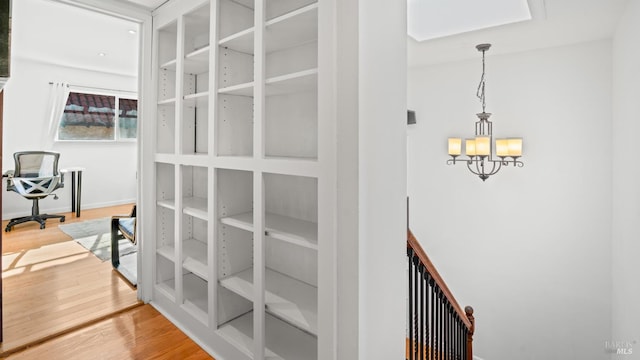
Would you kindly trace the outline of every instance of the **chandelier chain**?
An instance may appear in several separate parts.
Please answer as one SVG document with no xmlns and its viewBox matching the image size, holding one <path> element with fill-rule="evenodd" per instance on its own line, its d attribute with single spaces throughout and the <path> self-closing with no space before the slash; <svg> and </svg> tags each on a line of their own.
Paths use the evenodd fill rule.
<svg viewBox="0 0 640 360">
<path fill-rule="evenodd" d="M 477 90 L 476 95 L 480 100 L 482 104 L 482 111 L 484 114 L 486 106 L 485 84 L 486 80 L 485 75 L 485 54 L 486 50 L 482 50 L 482 73 L 479 85 Z"/>
</svg>

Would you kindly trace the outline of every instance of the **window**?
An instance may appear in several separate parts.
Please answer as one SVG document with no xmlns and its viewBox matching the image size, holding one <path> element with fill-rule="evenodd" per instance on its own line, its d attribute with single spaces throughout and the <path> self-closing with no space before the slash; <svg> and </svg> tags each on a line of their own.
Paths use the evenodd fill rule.
<svg viewBox="0 0 640 360">
<path fill-rule="evenodd" d="M 137 139 L 137 100 L 128 98 L 122 98 L 116 95 L 93 94 L 89 93 L 70 92 L 58 127 L 57 140 L 103 140 L 110 141 L 132 139 Z"/>
<path fill-rule="evenodd" d="M 119 98 L 119 113 L 120 115 L 118 121 L 118 137 L 121 139 L 135 139 L 137 136 L 137 100 L 133 99 L 129 99 Z"/>
</svg>

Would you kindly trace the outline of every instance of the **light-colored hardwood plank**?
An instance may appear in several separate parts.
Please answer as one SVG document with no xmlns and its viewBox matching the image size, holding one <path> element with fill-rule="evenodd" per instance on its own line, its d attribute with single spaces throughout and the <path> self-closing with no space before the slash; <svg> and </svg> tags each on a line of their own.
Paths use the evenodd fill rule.
<svg viewBox="0 0 640 360">
<path fill-rule="evenodd" d="M 209 355 L 164 317 L 149 305 L 143 305 L 113 317 L 56 338 L 42 344 L 11 355 L 7 359 L 11 360 L 44 359 L 54 360 L 61 359 L 67 360 L 102 359 L 126 360 L 131 359 L 174 359 L 189 360 L 212 359 Z"/>
<path fill-rule="evenodd" d="M 113 270 L 109 261 L 103 262 L 74 241 L 58 228 L 60 221 L 53 219 L 47 221 L 46 228 L 41 230 L 38 224 L 34 222 L 18 225 L 10 232 L 3 233 L 3 252 L 2 256 L 3 284 L 4 341 L 0 346 L 0 356 L 43 341 L 122 311 L 139 305 L 136 291 Z M 106 208 L 83 210 L 80 219 L 71 213 L 66 213 L 66 223 L 70 223 L 130 213 L 132 205 L 122 205 Z M 6 226 L 7 220 L 2 226 Z"/>
</svg>

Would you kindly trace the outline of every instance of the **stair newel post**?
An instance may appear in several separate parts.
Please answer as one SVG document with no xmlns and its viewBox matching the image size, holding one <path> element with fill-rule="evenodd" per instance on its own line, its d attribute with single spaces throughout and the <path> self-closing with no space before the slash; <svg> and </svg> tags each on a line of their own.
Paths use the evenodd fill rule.
<svg viewBox="0 0 640 360">
<path fill-rule="evenodd" d="M 466 345 L 467 349 L 466 354 L 466 360 L 471 360 L 473 359 L 472 348 L 473 336 L 475 329 L 475 319 L 473 315 L 474 311 L 472 307 L 470 306 L 466 306 L 465 309 L 465 313 L 471 324 L 471 327 L 467 333 L 467 341 Z"/>
</svg>

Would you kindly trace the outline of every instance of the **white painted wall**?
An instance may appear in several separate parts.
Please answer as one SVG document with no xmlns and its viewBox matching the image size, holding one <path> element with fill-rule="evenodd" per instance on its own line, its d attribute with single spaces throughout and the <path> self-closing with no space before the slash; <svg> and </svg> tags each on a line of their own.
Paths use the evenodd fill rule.
<svg viewBox="0 0 640 360">
<path fill-rule="evenodd" d="M 359 280 L 359 221 L 359 200 L 358 186 L 359 176 L 358 155 L 359 107 L 358 96 L 359 80 L 358 71 L 359 51 L 358 47 L 359 39 L 359 22 L 357 14 L 359 5 L 357 0 L 341 0 L 336 2 L 336 33 L 341 35 L 335 37 L 337 58 L 336 67 L 336 79 L 337 87 L 335 96 L 337 115 L 336 127 L 337 177 L 337 211 L 336 215 L 337 233 L 336 256 L 337 288 L 337 327 L 335 335 L 337 359 L 359 359 Z"/>
<path fill-rule="evenodd" d="M 640 272 L 640 204 L 640 171 L 637 165 L 637 154 L 631 149 L 640 131 L 639 115 L 640 111 L 640 0 L 630 0 L 613 39 L 613 240 L 612 244 L 613 298 L 612 316 L 613 322 L 611 341 L 630 342 L 633 355 L 613 355 L 614 359 L 640 359 L 640 314 L 637 309 L 640 302 L 640 282 L 637 277 Z"/>
<path fill-rule="evenodd" d="M 94 64 L 86 64 L 91 70 L 50 62 L 45 53 L 37 58 L 31 48 L 42 42 L 47 42 L 48 30 L 40 27 L 37 18 L 47 9 L 40 6 L 68 6 L 41 0 L 26 0 L 13 3 L 11 78 L 5 88 L 4 132 L 3 147 L 4 160 L 2 166 L 3 171 L 14 168 L 12 155 L 15 151 L 49 149 L 61 152 L 60 167 L 81 166 L 87 168 L 83 175 L 82 194 L 82 207 L 88 208 L 136 201 L 136 146 L 135 142 L 103 143 L 60 142 L 52 144 L 43 142 L 48 126 L 47 109 L 50 93 L 49 81 L 62 81 L 72 84 L 130 91 L 137 91 L 137 80 L 135 76 L 101 72 L 96 70 Z M 9 218 L 30 213 L 31 203 L 15 193 L 9 192 L 3 196 L 3 218 Z M 57 192 L 61 199 L 54 201 L 50 196 L 41 202 L 41 212 L 53 212 L 70 211 L 70 177 L 66 177 L 67 186 Z M 78 31 L 68 43 L 77 44 L 93 40 L 84 36 L 83 31 Z M 75 11 L 71 11 L 70 18 L 58 17 L 59 22 L 72 22 Z M 6 182 L 2 190 L 6 191 Z"/>
<path fill-rule="evenodd" d="M 359 5 L 358 25 L 359 33 L 358 145 L 359 157 L 358 192 L 359 206 L 359 359 L 402 359 L 405 353 L 406 296 L 406 275 L 406 74 L 406 1 L 380 1 L 360 0 Z"/>
<path fill-rule="evenodd" d="M 462 306 L 471 305 L 475 308 L 476 328 L 474 354 L 489 360 L 600 359 L 605 358 L 604 343 L 611 334 L 611 205 L 612 198 L 611 131 L 611 41 L 598 41 L 583 44 L 498 56 L 487 53 L 487 111 L 493 113 L 494 136 L 520 136 L 524 138 L 524 168 L 505 168 L 485 182 L 474 176 L 463 165 L 447 166 L 446 139 L 450 136 L 473 137 L 475 115 L 482 108 L 474 96 L 481 72 L 480 53 L 475 60 L 409 69 L 408 107 L 417 111 L 417 123 L 408 130 L 408 188 L 411 201 L 410 226 Z"/>
</svg>

